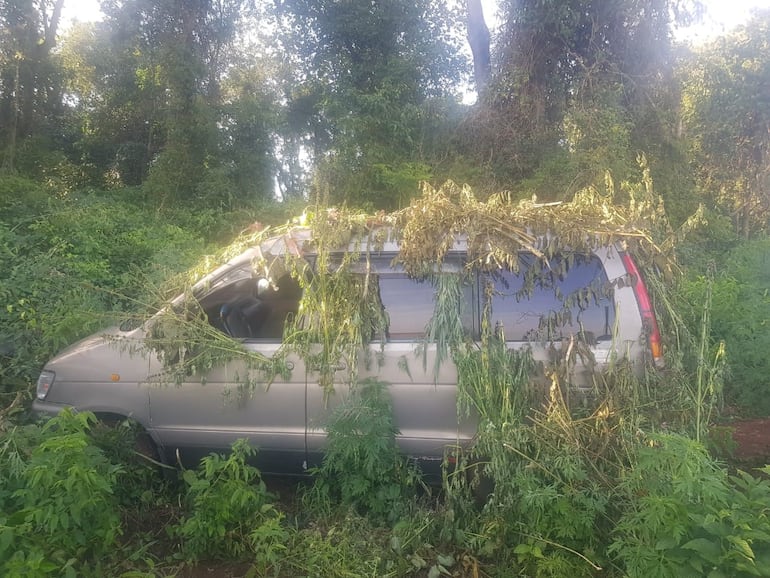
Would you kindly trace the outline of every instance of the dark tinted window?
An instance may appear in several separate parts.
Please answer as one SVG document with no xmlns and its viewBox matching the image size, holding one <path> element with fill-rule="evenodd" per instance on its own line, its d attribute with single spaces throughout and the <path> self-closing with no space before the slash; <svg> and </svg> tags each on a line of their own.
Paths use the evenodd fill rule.
<svg viewBox="0 0 770 578">
<path fill-rule="evenodd" d="M 424 337 L 426 328 L 434 313 L 436 297 L 436 289 L 430 280 L 426 280 L 410 278 L 399 265 L 391 265 L 392 258 L 374 258 L 371 263 L 379 279 L 380 297 L 389 319 L 387 338 L 394 340 Z M 457 303 L 458 315 L 462 314 L 463 326 L 470 330 L 472 326 L 471 290 L 470 286 L 463 286 L 464 307 Z M 455 264 L 450 257 L 445 263 L 445 270 L 454 271 L 459 275 L 461 265 L 459 258 Z"/>
<path fill-rule="evenodd" d="M 568 268 L 566 262 L 552 261 L 550 268 L 546 267 L 534 274 L 538 264 L 534 257 L 525 255 L 520 272 L 502 271 L 485 275 L 486 279 L 492 283 L 493 287 L 491 322 L 496 329 L 503 330 L 506 340 L 549 340 L 578 335 L 590 342 L 611 338 L 615 314 L 611 291 L 604 268 L 597 257 L 577 257 Z"/>
</svg>

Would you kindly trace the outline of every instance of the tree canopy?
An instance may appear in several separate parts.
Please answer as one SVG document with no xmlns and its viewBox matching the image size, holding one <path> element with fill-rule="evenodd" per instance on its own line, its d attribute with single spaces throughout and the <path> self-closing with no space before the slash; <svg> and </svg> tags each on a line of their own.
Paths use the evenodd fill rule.
<svg viewBox="0 0 770 578">
<path fill-rule="evenodd" d="M 690 49 L 672 42 L 673 27 L 696 19 L 702 6 L 692 0 L 530 2 L 506 0 L 499 5 L 500 26 L 490 40 L 480 3 L 474 0 L 460 5 L 442 0 L 376 2 L 215 0 L 104 0 L 102 21 L 60 29 L 62 0 L 1 0 L 0 5 L 0 133 L 3 171 L 35 178 L 54 178 L 69 189 L 140 187 L 148 200 L 159 204 L 189 202 L 231 208 L 256 200 L 306 200 L 317 197 L 368 209 L 390 209 L 405 206 L 424 180 L 436 185 L 448 179 L 471 184 L 482 195 L 506 189 L 523 198 L 567 199 L 584 187 L 600 184 L 607 169 L 619 180 L 640 178 L 637 156 L 644 154 L 675 221 L 683 221 L 702 200 L 731 219 L 744 236 L 765 230 L 767 204 L 767 13 L 709 45 Z M 463 104 L 463 95 L 478 85 L 477 103 Z"/>
</svg>

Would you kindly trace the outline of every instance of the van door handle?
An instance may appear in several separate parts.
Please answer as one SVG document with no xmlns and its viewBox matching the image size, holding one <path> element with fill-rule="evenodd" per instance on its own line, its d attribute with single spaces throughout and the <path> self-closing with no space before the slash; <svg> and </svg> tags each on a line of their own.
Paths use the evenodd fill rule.
<svg viewBox="0 0 770 578">
<path fill-rule="evenodd" d="M 334 367 L 335 372 L 336 371 L 342 371 L 346 369 L 347 369 L 347 364 L 343 361 L 339 361 Z"/>
</svg>

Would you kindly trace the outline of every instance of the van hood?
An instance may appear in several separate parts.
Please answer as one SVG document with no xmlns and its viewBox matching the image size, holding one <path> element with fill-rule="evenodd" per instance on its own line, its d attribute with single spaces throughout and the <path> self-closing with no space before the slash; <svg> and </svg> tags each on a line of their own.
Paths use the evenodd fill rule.
<svg viewBox="0 0 770 578">
<path fill-rule="evenodd" d="M 144 381 L 151 369 L 159 363 L 156 358 L 145 349 L 143 343 L 145 333 L 142 327 L 129 332 L 125 332 L 114 326 L 87 337 L 69 346 L 48 361 L 44 368 L 55 372 L 57 381 L 99 382 L 110 381 Z"/>
</svg>

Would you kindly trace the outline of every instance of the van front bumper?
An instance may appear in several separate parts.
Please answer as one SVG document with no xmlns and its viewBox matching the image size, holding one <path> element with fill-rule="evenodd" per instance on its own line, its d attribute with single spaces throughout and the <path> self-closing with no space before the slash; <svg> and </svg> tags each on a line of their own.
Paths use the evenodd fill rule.
<svg viewBox="0 0 770 578">
<path fill-rule="evenodd" d="M 32 411 L 42 417 L 53 417 L 59 414 L 62 410 L 71 406 L 64 404 L 47 402 L 39 400 L 35 400 L 32 405 Z"/>
</svg>

